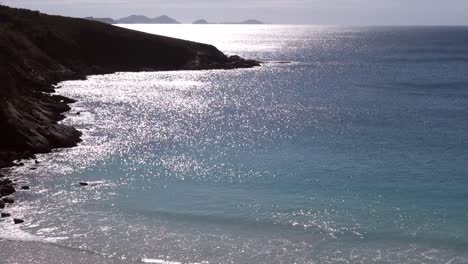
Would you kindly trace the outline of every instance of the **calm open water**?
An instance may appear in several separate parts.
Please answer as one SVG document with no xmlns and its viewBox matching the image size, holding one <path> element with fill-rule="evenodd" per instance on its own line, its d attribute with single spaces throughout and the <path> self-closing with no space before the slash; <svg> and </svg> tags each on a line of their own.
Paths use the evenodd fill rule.
<svg viewBox="0 0 468 264">
<path fill-rule="evenodd" d="M 33 186 L 32 192 L 18 192 L 18 204 L 8 211 L 27 220 L 23 226 L 14 226 L 0 221 L 0 263 L 204 263 L 468 263 L 468 27 L 406 27 L 356 28 L 312 26 L 160 25 L 121 25 L 129 28 L 213 44 L 226 53 L 264 61 L 260 68 L 226 71 L 195 71 L 140 73 L 120 73 L 61 83 L 59 93 L 78 100 L 65 123 L 76 126 L 84 132 L 83 142 L 79 147 L 39 156 L 41 162 L 34 171 L 25 166 L 12 172 Z M 79 180 L 92 182 L 89 188 L 78 187 Z"/>
</svg>

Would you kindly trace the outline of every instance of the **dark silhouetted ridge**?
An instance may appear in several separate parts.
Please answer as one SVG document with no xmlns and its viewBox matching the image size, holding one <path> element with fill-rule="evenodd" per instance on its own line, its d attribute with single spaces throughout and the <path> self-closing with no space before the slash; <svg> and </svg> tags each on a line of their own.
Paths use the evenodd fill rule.
<svg viewBox="0 0 468 264">
<path fill-rule="evenodd" d="M 228 69 L 258 66 L 257 61 L 245 60 L 237 56 L 228 57 L 213 46 L 138 32 L 90 20 L 48 15 L 33 11 L 0 6 L 0 167 L 11 166 L 13 159 L 31 157 L 34 153 L 47 152 L 58 147 L 73 147 L 79 142 L 80 132 L 71 127 L 56 123 L 64 118 L 63 113 L 70 109 L 67 104 L 74 100 L 50 94 L 55 91 L 53 85 L 63 80 L 82 79 L 87 75 L 112 73 L 118 71 L 194 70 L 199 69 Z"/>
</svg>

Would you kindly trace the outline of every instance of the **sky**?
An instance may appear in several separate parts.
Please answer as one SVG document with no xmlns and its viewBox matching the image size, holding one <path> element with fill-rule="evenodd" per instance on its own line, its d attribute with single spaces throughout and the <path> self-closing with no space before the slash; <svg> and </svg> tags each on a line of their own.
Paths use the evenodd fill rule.
<svg viewBox="0 0 468 264">
<path fill-rule="evenodd" d="M 47 13 L 78 17 L 84 17 L 89 16 L 118 18 L 134 14 L 156 17 L 164 14 L 184 23 L 189 23 L 202 18 L 212 22 L 240 21 L 253 18 L 261 20 L 266 23 L 283 24 L 353 25 L 468 25 L 468 0 L 164 0 L 26 0 L 0 0 L 5 5 L 37 10 Z"/>
</svg>

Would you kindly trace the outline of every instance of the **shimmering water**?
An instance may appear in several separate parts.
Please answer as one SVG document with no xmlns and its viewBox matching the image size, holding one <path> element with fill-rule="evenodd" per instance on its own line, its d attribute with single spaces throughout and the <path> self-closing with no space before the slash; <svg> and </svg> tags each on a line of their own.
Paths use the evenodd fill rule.
<svg viewBox="0 0 468 264">
<path fill-rule="evenodd" d="M 40 156 L 41 163 L 33 172 L 27 167 L 12 172 L 33 186 L 33 192 L 19 192 L 19 203 L 9 211 L 28 220 L 22 227 L 5 224 L 0 242 L 0 260 L 12 263 L 166 263 L 468 263 L 468 49 L 468 27 L 360 28 L 293 26 L 175 26 L 131 25 L 135 29 L 214 44 L 224 52 L 266 61 L 262 67 L 244 70 L 141 73 L 120 73 L 61 83 L 60 93 L 78 100 L 65 123 L 75 125 L 84 132 L 84 142 L 78 147 Z M 78 181 L 91 181 L 91 187 L 79 188 Z"/>
</svg>

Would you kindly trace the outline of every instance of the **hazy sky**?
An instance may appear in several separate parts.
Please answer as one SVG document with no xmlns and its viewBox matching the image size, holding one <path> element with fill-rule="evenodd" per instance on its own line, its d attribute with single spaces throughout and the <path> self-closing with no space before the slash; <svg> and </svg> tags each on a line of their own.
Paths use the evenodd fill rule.
<svg viewBox="0 0 468 264">
<path fill-rule="evenodd" d="M 131 14 L 141 14 L 152 17 L 166 14 L 182 22 L 190 23 L 197 19 L 203 18 L 215 22 L 244 20 L 250 18 L 256 18 L 269 23 L 315 24 L 376 25 L 429 25 L 468 25 L 468 0 L 164 0 L 26 0 L 3 0 L 2 3 L 10 6 L 30 8 L 48 13 L 80 17 L 88 16 L 117 18 Z"/>
</svg>

